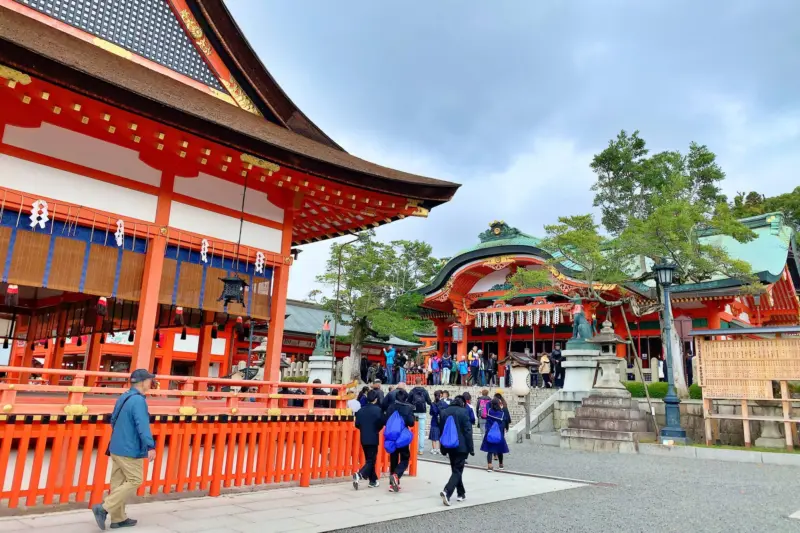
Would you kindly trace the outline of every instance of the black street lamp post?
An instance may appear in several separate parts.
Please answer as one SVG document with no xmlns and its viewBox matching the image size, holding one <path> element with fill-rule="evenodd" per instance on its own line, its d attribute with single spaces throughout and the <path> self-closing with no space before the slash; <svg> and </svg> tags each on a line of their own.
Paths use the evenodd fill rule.
<svg viewBox="0 0 800 533">
<path fill-rule="evenodd" d="M 671 312 L 670 289 L 673 282 L 676 265 L 667 263 L 660 263 L 653 267 L 658 285 L 663 289 L 664 309 L 664 326 L 666 343 L 668 390 L 664 400 L 665 405 L 666 425 L 660 431 L 660 442 L 672 441 L 684 444 L 688 442 L 687 435 L 680 423 L 680 400 L 676 393 L 674 382 L 673 359 L 671 337 Z"/>
</svg>

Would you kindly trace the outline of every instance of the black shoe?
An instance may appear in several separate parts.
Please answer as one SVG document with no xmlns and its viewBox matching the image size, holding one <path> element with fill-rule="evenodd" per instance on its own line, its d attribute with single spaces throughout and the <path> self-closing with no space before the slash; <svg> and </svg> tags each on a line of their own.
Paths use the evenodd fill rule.
<svg viewBox="0 0 800 533">
<path fill-rule="evenodd" d="M 131 527 L 135 526 L 137 524 L 137 520 L 128 518 L 121 522 L 116 523 L 112 523 L 110 527 L 113 529 Z"/>
<path fill-rule="evenodd" d="M 96 504 L 92 507 L 92 511 L 98 526 L 101 530 L 105 530 L 106 528 L 105 522 L 108 514 L 101 504 Z"/>
</svg>

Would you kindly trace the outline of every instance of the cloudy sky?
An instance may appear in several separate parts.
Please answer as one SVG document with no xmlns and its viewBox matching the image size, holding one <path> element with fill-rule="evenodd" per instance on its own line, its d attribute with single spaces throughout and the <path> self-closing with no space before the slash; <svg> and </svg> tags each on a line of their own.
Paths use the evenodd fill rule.
<svg viewBox="0 0 800 533">
<path fill-rule="evenodd" d="M 228 6 L 268 69 L 295 103 L 330 136 L 351 153 L 384 165 L 464 184 L 452 202 L 433 211 L 428 219 L 406 220 L 378 229 L 380 239 L 421 239 L 432 243 L 436 255 L 449 256 L 473 244 L 489 222 L 499 218 L 534 236 L 560 215 L 588 212 L 592 204 L 590 160 L 622 129 L 640 131 L 652 150 L 685 149 L 692 140 L 709 145 L 727 173 L 726 193 L 754 189 L 769 195 L 789 191 L 800 182 L 800 1 L 796 0 L 629 0 L 491 0 L 405 0 L 399 3 L 370 0 L 227 0 Z M 330 244 L 306 245 L 290 276 L 290 298 L 303 298 L 315 285 L 314 279 L 323 267 Z"/>
</svg>

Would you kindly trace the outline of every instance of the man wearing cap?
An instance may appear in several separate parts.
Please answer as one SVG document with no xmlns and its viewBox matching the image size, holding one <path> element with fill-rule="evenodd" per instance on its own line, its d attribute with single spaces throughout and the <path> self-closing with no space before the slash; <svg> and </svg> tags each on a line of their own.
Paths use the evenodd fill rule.
<svg viewBox="0 0 800 533">
<path fill-rule="evenodd" d="M 94 505 L 92 510 L 100 530 L 106 530 L 105 522 L 109 514 L 112 529 L 132 527 L 138 522 L 127 517 L 125 513 L 125 506 L 128 499 L 134 495 L 143 481 L 143 463 L 142 459 L 146 458 L 151 461 L 155 458 L 155 443 L 149 426 L 149 415 L 145 394 L 152 386 L 155 376 L 145 369 L 136 369 L 130 377 L 131 388 L 117 399 L 111 418 L 112 434 L 107 453 L 111 458 L 112 465 L 111 476 L 111 491 L 106 497 L 104 503 Z"/>
</svg>

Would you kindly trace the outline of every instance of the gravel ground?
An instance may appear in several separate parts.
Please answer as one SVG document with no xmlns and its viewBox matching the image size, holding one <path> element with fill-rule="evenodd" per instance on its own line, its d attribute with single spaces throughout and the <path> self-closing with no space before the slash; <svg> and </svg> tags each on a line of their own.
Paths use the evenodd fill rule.
<svg viewBox="0 0 800 533">
<path fill-rule="evenodd" d="M 595 454 L 524 443 L 513 444 L 505 462 L 506 470 L 595 481 L 603 484 L 523 498 L 512 499 L 499 503 L 453 510 L 346 530 L 355 533 L 369 532 L 503 533 L 536 531 L 543 532 L 687 532 L 800 532 L 800 521 L 787 517 L 800 509 L 800 468 L 637 455 Z M 479 456 L 470 459 L 473 465 L 482 464 L 483 458 Z M 425 459 L 437 459 L 426 454 Z"/>
</svg>

